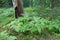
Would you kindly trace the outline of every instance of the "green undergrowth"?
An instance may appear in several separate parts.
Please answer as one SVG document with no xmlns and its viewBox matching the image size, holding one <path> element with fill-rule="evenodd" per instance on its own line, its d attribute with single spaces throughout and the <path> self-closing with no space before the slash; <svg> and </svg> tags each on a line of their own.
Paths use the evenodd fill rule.
<svg viewBox="0 0 60 40">
<path fill-rule="evenodd" d="M 1 32 L 0 33 L 0 40 L 15 40 L 16 38 L 17 37 L 10 35 L 12 36 L 8 35 L 10 34 L 5 31 Z"/>
<path fill-rule="evenodd" d="M 0 27 L 7 24 L 11 21 L 14 20 L 14 13 L 13 15 L 14 11 L 12 8 L 0 8 Z"/>
<path fill-rule="evenodd" d="M 25 14 L 23 15 L 23 17 L 20 17 L 16 19 L 14 18 L 14 14 L 13 13 L 14 13 L 14 10 L 11 8 L 6 9 L 6 8 L 2 8 L 2 9 L 0 9 L 1 11 L 0 11 L 0 34 L 1 36 L 0 37 L 1 40 L 54 40 L 54 39 L 60 40 L 60 39 L 57 38 L 60 38 L 60 16 L 58 15 L 58 16 L 56 16 L 54 15 L 54 16 L 51 16 L 52 14 L 50 16 L 43 15 L 44 13 L 46 13 L 46 12 L 49 13 L 49 11 L 51 11 L 53 9 L 45 8 L 45 9 L 43 9 L 40 11 L 41 15 L 40 14 L 38 15 L 39 12 L 38 11 L 34 9 L 32 10 L 32 8 L 25 8 L 24 11 Z M 54 16 L 55 16 L 55 19 L 54 19 Z M 53 13 L 56 12 L 55 11 Z M 35 13 L 37 13 L 35 14 Z M 48 11 L 48 12 L 47 11 Z M 42 13 L 43 13 L 43 14 Z M 6 30 L 6 31 L 5 31 Z"/>
<path fill-rule="evenodd" d="M 60 23 L 59 19 L 51 20 L 46 19 L 41 17 L 35 16 L 32 17 L 28 16 L 23 16 L 25 17 L 21 17 L 17 19 L 14 19 L 16 20 L 4 26 L 3 25 L 3 29 L 7 30 L 10 35 L 15 35 L 13 36 L 17 37 L 17 40 L 32 40 L 30 39 L 35 40 L 51 40 L 49 39 L 54 40 L 55 39 L 60 40 L 59 37 L 60 39 Z M 20 38 L 19 39 L 19 37 L 20 37 Z"/>
<path fill-rule="evenodd" d="M 8 30 L 14 30 L 16 32 L 21 33 L 19 32 L 23 33 L 27 33 L 25 32 L 30 33 L 36 33 L 37 31 L 37 34 L 41 35 L 42 34 L 43 35 L 48 33 L 53 35 L 55 33 L 60 34 L 60 21 L 57 19 L 53 21 L 52 19 L 52 21 L 50 20 L 39 17 L 33 16 L 35 17 L 23 16 L 25 17 L 21 17 L 17 19 L 14 20 L 16 21 L 14 21 L 9 24 L 8 24 L 5 26 L 3 27 L 7 29 L 8 27 Z"/>
</svg>

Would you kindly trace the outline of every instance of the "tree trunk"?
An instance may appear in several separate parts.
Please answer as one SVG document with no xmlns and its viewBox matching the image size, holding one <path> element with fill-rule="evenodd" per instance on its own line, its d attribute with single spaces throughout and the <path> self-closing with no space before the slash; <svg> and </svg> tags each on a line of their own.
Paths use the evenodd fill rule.
<svg viewBox="0 0 60 40">
<path fill-rule="evenodd" d="M 51 0 L 50 3 L 50 8 L 54 8 L 54 0 Z"/>
<path fill-rule="evenodd" d="M 9 2 L 10 1 L 6 0 L 6 7 L 10 8 L 8 7 L 10 7 Z"/>
<path fill-rule="evenodd" d="M 12 0 L 15 11 L 15 18 L 19 18 L 17 17 L 22 16 L 23 11 L 23 7 L 22 2 L 21 0 Z"/>
</svg>

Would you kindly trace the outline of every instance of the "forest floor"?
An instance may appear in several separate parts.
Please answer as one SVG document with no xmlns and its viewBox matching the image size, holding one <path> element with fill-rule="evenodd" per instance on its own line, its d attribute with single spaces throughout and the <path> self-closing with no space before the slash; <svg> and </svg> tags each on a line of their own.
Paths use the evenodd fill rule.
<svg viewBox="0 0 60 40">
<path fill-rule="evenodd" d="M 35 34 L 35 33 L 25 32 L 24 33 L 22 32 L 22 33 L 18 33 L 13 31 L 11 33 L 10 35 L 13 35 L 17 37 L 17 40 L 60 40 L 60 36 L 59 35 L 60 35 L 60 32 L 59 33 L 54 33 L 54 34 L 46 33 L 44 35 L 42 35 L 38 33 Z M 18 22 L 16 21 L 16 19 L 14 18 L 14 14 L 13 13 L 14 13 L 14 10 L 11 8 L 6 9 L 6 8 L 0 8 L 0 32 L 4 31 L 4 30 L 8 30 L 9 28 L 7 29 L 6 28 L 3 28 L 4 26 L 12 24 L 13 25 L 16 22 L 18 24 Z M 27 15 L 33 17 L 35 16 L 37 18 L 35 12 L 32 11 L 32 9 L 31 8 L 26 8 L 25 11 L 26 14 L 24 14 L 24 16 L 27 16 Z M 58 11 L 56 11 L 54 8 L 55 11 L 50 14 L 55 13 L 56 14 L 56 12 L 58 12 Z M 53 19 L 50 17 L 50 19 Z M 19 20 L 19 18 L 17 20 Z M 58 19 L 60 19 L 59 17 Z M 34 15 L 34 16 L 31 15 Z M 60 17 L 60 16 L 57 16 Z M 22 19 L 23 17 L 21 18 Z M 44 17 L 45 18 L 45 16 Z M 54 20 L 56 20 L 54 19 Z M 56 36 L 56 35 L 58 35 Z M 30 10 L 29 9 L 30 9 Z M 57 10 L 58 10 L 58 9 Z M 33 12 L 33 13 L 32 12 Z M 32 13 L 32 14 L 31 14 Z M 50 15 L 51 16 L 51 15 Z M 43 17 L 43 16 L 42 16 Z M 53 16 L 52 16 L 53 17 Z M 57 18 L 57 17 L 56 17 Z M 25 20 L 25 19 L 24 19 Z M 48 19 L 47 19 L 48 20 Z M 44 31 L 45 32 L 45 31 Z M 16 33 L 17 33 L 17 34 Z M 14 34 L 15 34 L 15 35 Z M 55 35 L 54 35 L 55 34 Z M 58 37 L 57 37 L 58 36 Z"/>
</svg>

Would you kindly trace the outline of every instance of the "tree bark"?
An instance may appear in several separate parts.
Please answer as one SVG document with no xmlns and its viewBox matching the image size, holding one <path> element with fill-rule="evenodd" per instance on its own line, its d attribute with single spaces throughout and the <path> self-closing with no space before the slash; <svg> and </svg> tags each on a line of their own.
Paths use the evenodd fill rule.
<svg viewBox="0 0 60 40">
<path fill-rule="evenodd" d="M 14 9 L 15 11 L 15 18 L 19 18 L 17 17 L 22 16 L 23 10 L 23 5 L 21 0 L 12 0 Z"/>
<path fill-rule="evenodd" d="M 54 0 L 51 0 L 50 3 L 50 8 L 54 8 Z"/>
<path fill-rule="evenodd" d="M 8 7 L 10 7 L 9 2 L 10 1 L 6 0 L 6 7 L 10 8 Z"/>
</svg>

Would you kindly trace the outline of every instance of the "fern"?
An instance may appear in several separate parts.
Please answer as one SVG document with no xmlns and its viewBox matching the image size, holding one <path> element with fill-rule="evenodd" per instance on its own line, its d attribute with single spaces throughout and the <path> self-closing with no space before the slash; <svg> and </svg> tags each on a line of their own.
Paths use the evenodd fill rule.
<svg viewBox="0 0 60 40">
<path fill-rule="evenodd" d="M 5 31 L 1 32 L 0 33 L 0 40 L 15 40 L 17 38 L 14 36 L 10 36 L 8 35 L 10 34 Z"/>
</svg>

